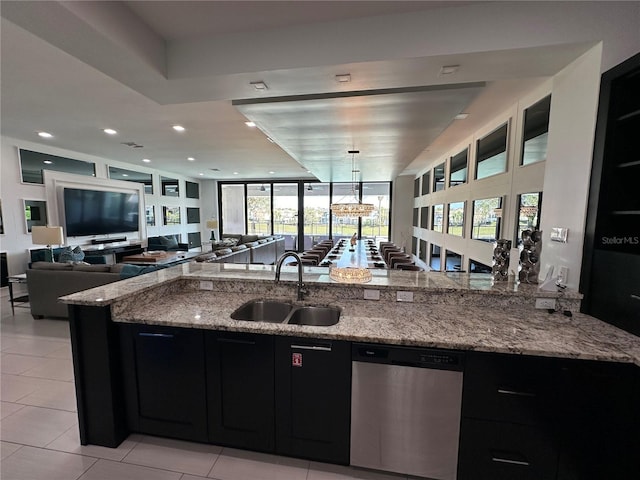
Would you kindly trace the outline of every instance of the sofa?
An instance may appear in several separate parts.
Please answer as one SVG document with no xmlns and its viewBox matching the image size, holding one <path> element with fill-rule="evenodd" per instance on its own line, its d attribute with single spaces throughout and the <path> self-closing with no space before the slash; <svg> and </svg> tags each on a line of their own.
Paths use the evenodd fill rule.
<svg viewBox="0 0 640 480">
<path fill-rule="evenodd" d="M 215 257 L 209 256 L 207 260 L 197 259 L 199 261 L 235 263 L 268 264 L 275 264 L 277 260 L 285 251 L 284 246 L 285 241 L 284 237 L 278 236 L 260 237 L 256 235 L 224 235 L 222 244 L 226 241 L 236 245 L 219 246 L 222 247 L 214 250 Z"/>
<path fill-rule="evenodd" d="M 34 262 L 26 272 L 27 278 L 27 286 L 31 313 L 34 319 L 39 319 L 46 317 L 68 318 L 68 306 L 57 301 L 59 297 L 107 284 L 156 270 L 166 266 L 141 266 L 125 264 L 101 265 L 93 265 L 68 263 Z"/>
<path fill-rule="evenodd" d="M 147 250 L 150 251 L 189 251 L 189 243 L 180 243 L 180 234 L 171 234 L 173 235 L 168 235 L 153 237 L 148 237 L 147 242 L 148 240 Z"/>
</svg>

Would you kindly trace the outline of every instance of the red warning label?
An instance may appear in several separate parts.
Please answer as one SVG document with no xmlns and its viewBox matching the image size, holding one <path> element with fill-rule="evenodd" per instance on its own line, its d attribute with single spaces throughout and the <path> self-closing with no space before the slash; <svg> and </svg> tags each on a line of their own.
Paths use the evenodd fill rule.
<svg viewBox="0 0 640 480">
<path fill-rule="evenodd" d="M 297 367 L 302 367 L 302 353 L 292 353 L 292 366 Z"/>
</svg>

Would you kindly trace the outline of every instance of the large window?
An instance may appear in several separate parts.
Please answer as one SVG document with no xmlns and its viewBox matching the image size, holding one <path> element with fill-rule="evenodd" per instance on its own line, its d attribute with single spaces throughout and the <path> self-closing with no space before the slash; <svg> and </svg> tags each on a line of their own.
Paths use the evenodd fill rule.
<svg viewBox="0 0 640 480">
<path fill-rule="evenodd" d="M 463 151 L 452 157 L 450 163 L 449 183 L 449 187 L 450 187 L 466 183 L 467 181 L 468 159 L 468 148 Z"/>
<path fill-rule="evenodd" d="M 298 193 L 298 183 L 275 183 L 273 186 L 273 233 L 281 235 L 285 237 L 285 248 L 294 249 L 291 239 L 296 239 L 298 235 L 298 206 L 299 202 Z"/>
<path fill-rule="evenodd" d="M 421 208 L 420 227 L 423 228 L 427 229 L 429 228 L 428 217 L 429 207 L 423 207 Z"/>
<path fill-rule="evenodd" d="M 419 224 L 419 215 L 420 209 L 418 208 L 413 208 L 413 221 L 412 225 L 415 227 L 421 226 Z"/>
<path fill-rule="evenodd" d="M 315 238 L 329 238 L 330 206 L 330 183 L 304 183 L 304 233 L 304 244 L 306 249 L 314 244 Z M 287 249 L 297 250 L 297 240 L 294 246 L 285 245 Z"/>
<path fill-rule="evenodd" d="M 441 247 L 432 243 L 431 245 L 429 259 L 429 266 L 432 270 L 437 271 L 441 271 Z"/>
<path fill-rule="evenodd" d="M 433 173 L 433 192 L 444 190 L 445 186 L 445 162 L 435 167 Z"/>
<path fill-rule="evenodd" d="M 525 193 L 518 196 L 518 213 L 516 239 L 516 244 L 521 244 L 521 235 L 524 230 L 531 229 L 539 229 L 540 223 L 540 215 L 542 199 L 542 192 L 536 192 L 532 193 Z"/>
<path fill-rule="evenodd" d="M 499 238 L 500 220 L 499 213 L 502 206 L 502 197 L 481 199 L 473 201 L 473 213 L 472 211 L 473 223 L 471 233 L 471 238 L 474 239 L 489 242 L 493 242 Z"/>
<path fill-rule="evenodd" d="M 362 237 L 374 238 L 378 241 L 383 241 L 389 238 L 390 200 L 390 183 L 386 182 L 364 182 L 362 185 L 362 203 L 374 204 L 374 210 L 370 217 L 362 217 Z"/>
<path fill-rule="evenodd" d="M 506 123 L 477 142 L 476 169 L 475 178 L 480 179 L 506 172 L 507 164 L 507 138 L 508 126 Z"/>
<path fill-rule="evenodd" d="M 463 237 L 464 235 L 465 202 L 455 202 L 453 203 L 449 203 L 448 210 L 448 217 L 447 232 L 448 234 Z"/>
<path fill-rule="evenodd" d="M 445 262 L 445 271 L 450 272 L 462 272 L 461 262 L 462 264 L 462 256 L 455 252 L 446 249 Z"/>
<path fill-rule="evenodd" d="M 254 235 L 270 235 L 272 230 L 271 217 L 271 184 L 247 184 L 247 234 Z"/>
<path fill-rule="evenodd" d="M 220 194 L 221 214 L 222 234 L 246 234 L 245 228 L 246 224 L 245 219 L 245 184 L 222 184 L 220 187 Z"/>
<path fill-rule="evenodd" d="M 431 215 L 432 230 L 439 232 L 443 232 L 444 204 L 439 204 L 432 206 L 432 217 Z"/>
<path fill-rule="evenodd" d="M 334 239 L 349 237 L 358 232 L 358 218 L 337 216 L 333 215 L 332 218 L 332 234 Z M 354 202 L 353 187 L 353 183 L 334 183 L 331 203 Z M 359 199 L 359 191 L 356 190 L 355 194 Z"/>
<path fill-rule="evenodd" d="M 546 160 L 551 96 L 548 96 L 525 110 L 524 115 L 524 120 L 521 165 L 526 165 Z"/>
<path fill-rule="evenodd" d="M 428 255 L 428 245 L 427 241 L 423 240 L 420 240 L 420 251 L 419 258 L 426 263 Z"/>
</svg>

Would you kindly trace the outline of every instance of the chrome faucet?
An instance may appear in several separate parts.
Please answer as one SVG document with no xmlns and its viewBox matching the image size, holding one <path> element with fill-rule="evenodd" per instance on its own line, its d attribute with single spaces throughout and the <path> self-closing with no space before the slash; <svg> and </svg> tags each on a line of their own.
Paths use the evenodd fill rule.
<svg viewBox="0 0 640 480">
<path fill-rule="evenodd" d="M 304 298 L 304 294 L 308 293 L 308 290 L 306 289 L 302 279 L 303 267 L 302 262 L 300 257 L 297 253 L 293 252 L 285 252 L 277 261 L 276 267 L 275 280 L 277 284 L 280 280 L 280 275 L 282 266 L 285 259 L 290 256 L 294 257 L 297 261 L 298 273 L 297 298 L 298 301 L 302 301 Z"/>
</svg>

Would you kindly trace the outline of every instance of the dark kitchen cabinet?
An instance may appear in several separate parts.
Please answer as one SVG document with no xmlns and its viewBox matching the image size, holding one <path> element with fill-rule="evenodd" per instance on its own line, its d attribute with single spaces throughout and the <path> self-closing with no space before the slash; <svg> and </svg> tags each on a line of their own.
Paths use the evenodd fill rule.
<svg viewBox="0 0 640 480">
<path fill-rule="evenodd" d="M 459 469 L 459 480 L 511 479 L 590 480 L 609 478 L 632 478 L 640 469 L 640 414 L 637 407 L 640 403 L 639 369 L 635 366 L 615 363 L 475 352 L 467 354 L 464 382 Z"/>
<path fill-rule="evenodd" d="M 285 337 L 276 337 L 275 343 L 276 352 L 275 361 L 276 421 L 276 451 L 281 454 L 340 464 L 349 464 L 351 366 L 351 350 L 349 342 Z"/>
<path fill-rule="evenodd" d="M 194 441 L 208 441 L 207 428 L 204 334 L 202 330 L 154 326 L 121 324 L 120 329 L 122 356 L 123 378 L 128 427 L 131 431 Z"/>
<path fill-rule="evenodd" d="M 254 450 L 272 452 L 274 448 L 275 422 L 274 397 L 274 336 L 228 332 L 206 332 L 205 337 L 206 351 L 209 440 L 213 443 Z"/>
<path fill-rule="evenodd" d="M 580 291 L 585 293 L 580 310 L 640 336 L 640 196 L 637 191 L 637 184 L 640 177 L 640 161 L 638 155 L 638 134 L 640 126 L 640 52 L 602 75 L 593 155 L 580 284 Z"/>
</svg>

